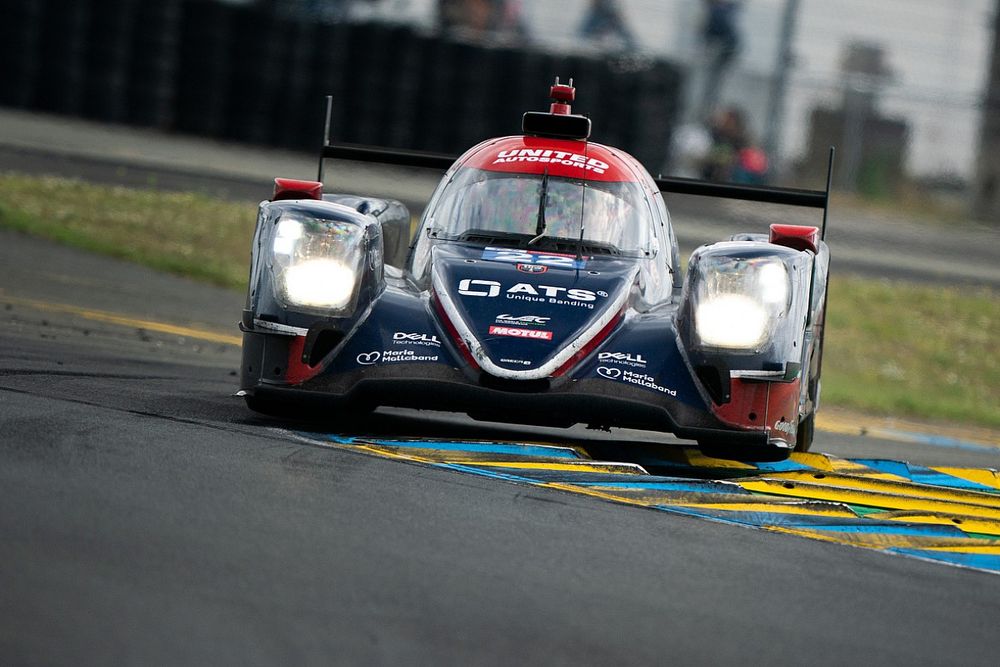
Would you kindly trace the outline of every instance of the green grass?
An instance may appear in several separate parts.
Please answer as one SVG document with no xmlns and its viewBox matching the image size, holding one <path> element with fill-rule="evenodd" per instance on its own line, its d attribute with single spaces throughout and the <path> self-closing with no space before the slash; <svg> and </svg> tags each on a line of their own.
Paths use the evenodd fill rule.
<svg viewBox="0 0 1000 667">
<path fill-rule="evenodd" d="M 823 377 L 823 403 L 886 415 L 977 424 L 993 428 L 1000 428 L 1000 366 L 996 340 L 1000 315 L 1000 297 L 988 289 L 936 287 L 834 276 L 830 289 Z"/>
<path fill-rule="evenodd" d="M 996 342 L 1000 297 L 990 290 L 934 287 L 835 276 L 831 285 L 823 382 L 823 403 L 880 415 L 964 423 L 1000 429 L 1000 372 Z M 255 213 L 253 205 L 226 202 L 195 194 L 178 194 L 92 185 L 65 179 L 31 177 L 0 173 L 0 225 L 205 281 L 236 288 L 244 288 Z"/>
<path fill-rule="evenodd" d="M 248 272 L 249 249 L 255 222 L 255 207 L 188 193 L 173 193 L 93 185 L 74 180 L 3 173 L 0 177 L 0 225 L 84 249 L 109 255 L 215 284 L 237 288 L 244 287 Z"/>
</svg>

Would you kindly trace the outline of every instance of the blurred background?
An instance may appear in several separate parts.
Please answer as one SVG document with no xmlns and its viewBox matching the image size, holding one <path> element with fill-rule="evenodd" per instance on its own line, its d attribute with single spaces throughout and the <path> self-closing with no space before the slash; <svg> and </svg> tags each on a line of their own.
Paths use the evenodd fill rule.
<svg viewBox="0 0 1000 667">
<path fill-rule="evenodd" d="M 835 187 L 861 197 L 893 201 L 931 197 L 980 220 L 995 221 L 1000 213 L 1000 56 L 995 46 L 1000 18 L 995 0 L 521 0 L 0 0 L 5 15 L 0 25 L 1 105 L 291 149 L 316 150 L 322 135 L 323 95 L 334 95 L 333 137 L 337 140 L 455 153 L 488 136 L 516 133 L 523 110 L 546 108 L 545 90 L 555 75 L 574 78 L 579 91 L 575 110 L 593 117 L 595 140 L 625 147 L 655 173 L 733 181 L 822 188 L 829 145 L 838 147 Z"/>
</svg>

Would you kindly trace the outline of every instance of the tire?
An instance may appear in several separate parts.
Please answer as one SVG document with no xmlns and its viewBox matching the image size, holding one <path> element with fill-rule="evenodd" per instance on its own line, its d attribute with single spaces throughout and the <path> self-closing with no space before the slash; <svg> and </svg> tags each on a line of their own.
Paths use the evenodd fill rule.
<svg viewBox="0 0 1000 667">
<path fill-rule="evenodd" d="M 814 411 L 800 421 L 797 430 L 795 452 L 809 452 L 813 441 L 815 425 L 815 413 Z"/>
</svg>

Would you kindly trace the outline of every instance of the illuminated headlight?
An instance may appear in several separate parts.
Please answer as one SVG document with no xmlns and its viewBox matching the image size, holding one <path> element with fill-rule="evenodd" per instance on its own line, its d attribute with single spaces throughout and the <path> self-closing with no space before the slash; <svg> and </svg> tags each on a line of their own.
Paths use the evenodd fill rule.
<svg viewBox="0 0 1000 667">
<path fill-rule="evenodd" d="M 351 222 L 322 219 L 287 213 L 277 221 L 271 243 L 275 296 L 282 305 L 336 313 L 350 309 L 355 297 L 361 262 L 364 252 L 364 228 Z"/>
<path fill-rule="evenodd" d="M 342 309 L 348 304 L 353 294 L 355 283 L 355 271 L 338 260 L 316 259 L 303 261 L 289 267 L 284 274 L 284 290 L 290 301 L 303 306 L 319 308 Z"/>
<path fill-rule="evenodd" d="M 770 337 L 778 320 L 786 315 L 789 295 L 789 280 L 787 270 L 783 262 L 772 258 L 743 259 L 724 256 L 707 258 L 699 265 L 694 310 L 695 330 L 703 346 L 742 350 L 749 350 L 761 347 Z"/>
</svg>

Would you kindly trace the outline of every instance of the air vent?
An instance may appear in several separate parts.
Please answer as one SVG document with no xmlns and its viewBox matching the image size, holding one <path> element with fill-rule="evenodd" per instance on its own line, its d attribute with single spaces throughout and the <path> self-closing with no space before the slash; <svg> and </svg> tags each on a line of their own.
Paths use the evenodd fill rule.
<svg viewBox="0 0 1000 667">
<path fill-rule="evenodd" d="M 729 402 L 730 398 L 730 391 L 728 377 L 724 383 L 719 370 L 716 367 L 708 365 L 700 365 L 695 370 L 697 377 L 708 393 L 711 399 L 718 405 L 722 405 Z"/>
<path fill-rule="evenodd" d="M 333 329 L 322 329 L 318 331 L 310 331 L 306 342 L 304 351 L 305 363 L 313 368 L 320 363 L 325 357 L 331 353 L 334 349 L 343 339 L 344 335 L 341 331 Z"/>
</svg>

